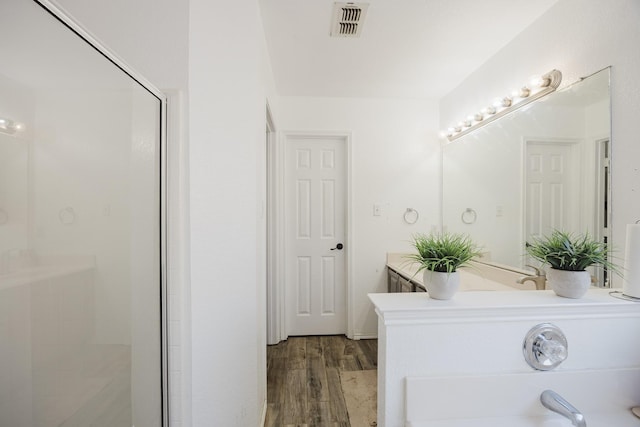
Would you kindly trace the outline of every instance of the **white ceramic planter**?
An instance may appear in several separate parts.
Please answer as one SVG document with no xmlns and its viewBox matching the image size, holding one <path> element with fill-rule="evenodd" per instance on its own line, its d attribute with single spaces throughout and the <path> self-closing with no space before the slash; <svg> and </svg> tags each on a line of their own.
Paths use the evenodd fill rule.
<svg viewBox="0 0 640 427">
<path fill-rule="evenodd" d="M 459 288 L 460 280 L 459 272 L 448 273 L 444 272 L 437 272 L 428 270 L 424 270 L 423 275 L 423 281 L 429 297 L 434 299 L 445 300 L 451 299 L 455 294 Z"/>
<path fill-rule="evenodd" d="M 549 285 L 558 296 L 577 299 L 585 295 L 591 284 L 591 277 L 589 271 L 572 271 L 560 270 L 551 268 L 547 272 L 547 281 Z"/>
</svg>

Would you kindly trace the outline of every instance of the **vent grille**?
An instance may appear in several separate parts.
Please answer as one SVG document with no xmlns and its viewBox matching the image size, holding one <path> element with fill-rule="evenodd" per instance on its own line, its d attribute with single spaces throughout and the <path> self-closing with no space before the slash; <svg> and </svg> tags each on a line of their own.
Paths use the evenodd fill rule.
<svg viewBox="0 0 640 427">
<path fill-rule="evenodd" d="M 369 5 L 365 3 L 334 3 L 333 16 L 331 34 L 332 37 L 358 37 L 361 35 L 363 23 Z"/>
</svg>

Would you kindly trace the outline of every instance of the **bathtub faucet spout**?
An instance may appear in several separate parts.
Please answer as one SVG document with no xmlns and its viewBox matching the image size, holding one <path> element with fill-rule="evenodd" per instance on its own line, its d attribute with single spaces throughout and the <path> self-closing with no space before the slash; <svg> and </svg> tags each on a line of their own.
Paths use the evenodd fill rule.
<svg viewBox="0 0 640 427">
<path fill-rule="evenodd" d="M 551 390 L 546 390 L 541 393 L 540 400 L 542 405 L 548 409 L 561 415 L 570 420 L 575 427 L 586 427 L 587 425 L 582 413 L 557 393 Z"/>
</svg>

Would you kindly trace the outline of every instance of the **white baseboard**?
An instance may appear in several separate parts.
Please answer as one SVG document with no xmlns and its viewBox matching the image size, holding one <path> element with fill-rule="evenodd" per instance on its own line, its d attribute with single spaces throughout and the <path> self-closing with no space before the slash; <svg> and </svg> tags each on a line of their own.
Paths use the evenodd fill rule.
<svg viewBox="0 0 640 427">
<path fill-rule="evenodd" d="M 376 339 L 378 338 L 377 334 L 362 334 L 356 333 L 353 336 L 354 341 L 355 340 L 368 339 Z"/>
</svg>

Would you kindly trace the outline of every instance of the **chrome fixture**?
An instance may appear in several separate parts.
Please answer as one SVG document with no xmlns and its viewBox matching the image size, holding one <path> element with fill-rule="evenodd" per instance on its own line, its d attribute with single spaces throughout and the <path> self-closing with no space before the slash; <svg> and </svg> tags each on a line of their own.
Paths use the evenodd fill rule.
<svg viewBox="0 0 640 427">
<path fill-rule="evenodd" d="M 541 393 L 540 400 L 544 407 L 563 416 L 571 421 L 574 426 L 579 427 L 586 427 L 587 425 L 584 417 L 582 413 L 557 393 L 551 390 L 546 390 Z"/>
<path fill-rule="evenodd" d="M 556 90 L 560 84 L 563 76 L 559 70 L 553 70 L 539 77 L 534 77 L 529 83 L 518 90 L 514 90 L 507 96 L 496 99 L 493 104 L 472 115 L 470 115 L 464 120 L 442 132 L 441 135 L 452 141 L 519 108 Z"/>
<path fill-rule="evenodd" d="M 555 325 L 548 323 L 543 323 L 532 328 L 527 334 L 523 343 L 523 353 L 526 361 L 533 369 L 546 371 L 554 369 L 564 361 L 568 356 L 568 344 L 565 336 L 561 330 Z"/>
<path fill-rule="evenodd" d="M 403 216 L 404 222 L 411 225 L 415 224 L 418 220 L 419 218 L 419 214 L 417 210 L 412 208 L 407 208 Z"/>
<path fill-rule="evenodd" d="M 7 134 L 12 135 L 18 131 L 24 129 L 24 125 L 16 122 L 7 118 L 0 117 L 0 133 L 4 133 Z"/>
<path fill-rule="evenodd" d="M 477 218 L 477 212 L 473 209 L 471 208 L 467 208 L 462 212 L 461 217 L 461 221 L 465 224 L 473 224 L 476 222 Z"/>
<path fill-rule="evenodd" d="M 525 276 L 517 280 L 517 283 L 523 284 L 527 281 L 531 281 L 535 283 L 536 290 L 545 290 L 546 278 L 544 271 L 536 267 L 529 265 L 525 265 L 535 271 L 535 275 Z"/>
</svg>

